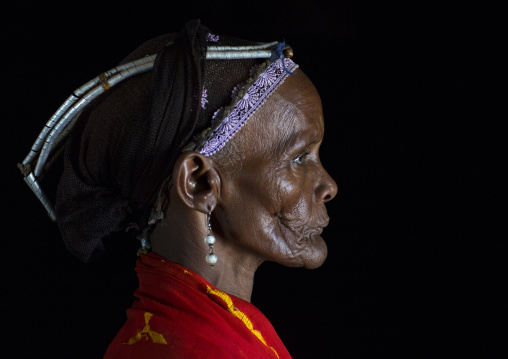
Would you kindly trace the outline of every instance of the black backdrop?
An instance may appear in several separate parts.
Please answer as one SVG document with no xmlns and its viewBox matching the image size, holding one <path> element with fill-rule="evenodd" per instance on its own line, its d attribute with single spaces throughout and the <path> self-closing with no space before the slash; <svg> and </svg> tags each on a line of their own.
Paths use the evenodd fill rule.
<svg viewBox="0 0 508 359">
<path fill-rule="evenodd" d="M 127 4 L 68 2 L 60 4 L 30 3 L 2 6 L 2 95 L 1 118 L 3 266 L 2 271 L 2 357 L 99 358 L 124 320 L 124 311 L 131 303 L 136 281 L 133 269 L 137 244 L 111 240 L 109 253 L 100 261 L 84 266 L 65 251 L 56 228 L 23 181 L 15 165 L 24 158 L 43 125 L 73 90 L 112 66 L 143 41 L 163 33 L 178 31 L 188 19 L 199 18 L 214 32 L 260 41 L 287 40 L 295 50 L 295 59 L 320 91 L 324 105 L 326 133 L 321 160 L 338 183 L 339 193 L 328 209 L 332 222 L 323 235 L 330 247 L 327 262 L 318 270 L 288 269 L 268 262 L 259 269 L 252 301 L 266 314 L 295 358 L 403 358 L 457 357 L 496 358 L 508 355 L 505 300 L 506 236 L 501 210 L 504 181 L 501 174 L 507 162 L 501 158 L 502 135 L 500 127 L 507 117 L 498 112 L 506 98 L 497 88 L 506 74 L 506 63 L 501 59 L 502 29 L 507 17 L 487 2 L 453 4 L 404 2 L 394 4 L 341 0 L 330 3 L 295 1 L 275 2 L 193 1 Z M 57 177 L 46 179 L 48 193 Z"/>
</svg>

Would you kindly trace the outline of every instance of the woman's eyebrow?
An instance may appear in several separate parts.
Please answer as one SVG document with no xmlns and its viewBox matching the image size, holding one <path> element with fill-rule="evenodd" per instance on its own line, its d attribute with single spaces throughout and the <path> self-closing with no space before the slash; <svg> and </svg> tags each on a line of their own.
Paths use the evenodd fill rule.
<svg viewBox="0 0 508 359">
<path fill-rule="evenodd" d="M 277 146 L 276 150 L 283 152 L 290 150 L 297 147 L 306 147 L 318 144 L 322 141 L 322 137 L 319 132 L 319 131 L 314 129 L 310 130 L 296 131 L 294 128 L 290 131 L 284 132 L 283 136 L 277 142 Z M 303 135 L 308 132 L 313 131 L 312 135 L 308 137 Z"/>
</svg>

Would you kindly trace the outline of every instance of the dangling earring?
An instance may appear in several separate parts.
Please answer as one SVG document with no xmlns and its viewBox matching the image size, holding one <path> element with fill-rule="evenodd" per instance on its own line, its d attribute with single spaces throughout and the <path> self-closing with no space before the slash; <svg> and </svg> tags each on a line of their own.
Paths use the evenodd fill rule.
<svg viewBox="0 0 508 359">
<path fill-rule="evenodd" d="M 215 242 L 215 238 L 211 233 L 211 225 L 210 220 L 211 212 L 209 212 L 206 217 L 206 221 L 205 224 L 207 228 L 207 234 L 205 237 L 205 242 L 209 247 L 209 253 L 206 257 L 206 261 L 211 267 L 211 269 L 213 269 L 218 260 L 217 256 L 214 254 L 213 249 L 213 245 Z"/>
<path fill-rule="evenodd" d="M 140 254 L 147 254 L 151 248 L 151 244 L 149 239 L 148 239 L 145 234 L 144 236 L 137 238 L 140 240 L 141 244 L 141 248 L 138 250 L 137 255 L 138 257 L 142 255 Z"/>
</svg>

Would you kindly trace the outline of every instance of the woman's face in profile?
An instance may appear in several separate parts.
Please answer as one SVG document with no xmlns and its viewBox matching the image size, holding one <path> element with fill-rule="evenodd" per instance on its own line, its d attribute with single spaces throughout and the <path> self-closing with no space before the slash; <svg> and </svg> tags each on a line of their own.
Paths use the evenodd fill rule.
<svg viewBox="0 0 508 359">
<path fill-rule="evenodd" d="M 303 266 L 309 268 L 319 267 L 327 257 L 327 247 L 321 236 L 324 227 L 328 224 L 329 218 L 324 204 L 336 195 L 337 188 L 335 183 L 322 166 L 319 157 L 319 150 L 324 134 L 324 127 L 321 102 L 317 91 L 310 81 L 299 69 L 295 74 L 287 79 L 245 125 L 238 135 L 242 143 L 243 157 L 240 169 L 230 174 L 222 174 L 223 180 L 228 177 L 221 191 L 220 209 L 216 213 L 225 240 L 234 241 L 240 250 L 249 251 L 261 259 L 272 261 L 288 266 Z"/>
</svg>

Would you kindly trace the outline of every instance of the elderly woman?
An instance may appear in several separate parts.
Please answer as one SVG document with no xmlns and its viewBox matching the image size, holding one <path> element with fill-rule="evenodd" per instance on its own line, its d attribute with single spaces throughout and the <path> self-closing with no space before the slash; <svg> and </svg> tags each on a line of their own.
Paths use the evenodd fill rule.
<svg viewBox="0 0 508 359">
<path fill-rule="evenodd" d="M 67 247 L 83 261 L 88 261 L 103 252 L 103 241 L 108 235 L 125 229 L 136 234 L 142 244 L 136 268 L 140 287 L 135 293 L 137 299 L 127 313 L 127 320 L 107 350 L 105 358 L 290 358 L 289 354 L 269 322 L 250 302 L 255 272 L 264 261 L 273 261 L 286 266 L 316 268 L 324 262 L 328 251 L 321 234 L 329 220 L 324 204 L 336 195 L 336 184 L 321 165 L 318 152 L 325 131 L 319 95 L 311 82 L 290 58 L 292 50 L 281 43 L 263 45 L 214 34 L 196 21 L 191 21 L 180 33 L 161 36 L 144 44 L 125 59 L 124 64 L 157 53 L 152 71 L 134 76 L 113 87 L 103 75 L 101 84 L 106 93 L 93 101 L 80 115 L 67 140 L 63 175 L 59 184 L 55 211 L 56 219 Z M 213 49 L 222 53 L 213 58 Z"/>
</svg>

